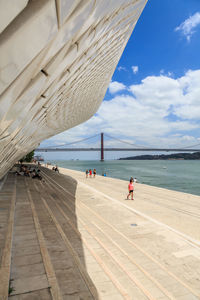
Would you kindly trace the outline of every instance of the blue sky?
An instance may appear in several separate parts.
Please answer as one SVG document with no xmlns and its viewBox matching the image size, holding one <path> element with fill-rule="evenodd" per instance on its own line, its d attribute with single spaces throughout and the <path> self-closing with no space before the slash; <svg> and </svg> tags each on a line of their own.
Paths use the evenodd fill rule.
<svg viewBox="0 0 200 300">
<path fill-rule="evenodd" d="M 193 34 L 189 42 L 187 42 L 186 36 L 180 31 L 175 31 L 175 29 L 183 22 L 191 16 L 198 12 L 200 13 L 200 0 L 166 0 L 162 1 L 158 0 L 149 0 L 142 14 L 122 56 L 118 66 L 124 66 L 128 67 L 134 65 L 138 65 L 140 68 L 140 72 L 134 76 L 127 77 L 127 84 L 132 84 L 134 82 L 138 83 L 147 76 L 154 75 L 159 75 L 162 69 L 173 72 L 175 77 L 183 75 L 187 69 L 199 69 L 200 65 L 199 53 L 200 45 L 200 25 L 195 28 L 196 33 Z M 112 79 L 125 82 L 126 78 L 123 74 L 116 71 Z"/>
<path fill-rule="evenodd" d="M 189 69 L 200 69 L 200 59 L 199 55 L 200 45 L 200 24 L 194 29 L 195 33 L 191 36 L 190 42 L 187 42 L 186 36 L 180 31 L 174 31 L 177 27 L 191 16 L 198 12 L 200 13 L 200 0 L 149 0 L 139 20 L 122 56 L 118 65 L 126 67 L 130 72 L 130 74 L 125 74 L 116 70 L 113 76 L 113 80 L 121 81 L 127 84 L 139 83 L 145 77 L 153 75 L 159 75 L 161 70 L 173 72 L 175 77 L 181 76 Z M 130 68 L 133 64 L 139 66 L 139 71 L 134 77 Z"/>
<path fill-rule="evenodd" d="M 200 143 L 200 67 L 200 0 L 149 0 L 134 30 L 115 71 L 101 107 L 93 118 L 81 125 L 44 141 L 41 145 L 59 144 L 75 141 L 102 131 L 108 134 L 130 142 L 148 146 L 186 146 Z M 97 154 L 76 154 L 72 158 L 98 158 Z M 109 153 L 107 158 L 115 158 L 130 155 L 130 153 L 123 153 L 113 154 Z M 115 141 L 107 139 L 107 146 L 123 146 Z M 92 146 L 98 145 L 97 139 L 91 140 Z M 87 146 L 89 142 L 84 142 L 79 146 Z"/>
</svg>

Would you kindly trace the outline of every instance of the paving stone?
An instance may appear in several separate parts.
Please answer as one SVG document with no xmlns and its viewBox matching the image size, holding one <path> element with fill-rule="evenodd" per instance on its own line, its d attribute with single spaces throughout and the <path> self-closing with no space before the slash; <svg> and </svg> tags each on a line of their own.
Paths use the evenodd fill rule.
<svg viewBox="0 0 200 300">
<path fill-rule="evenodd" d="M 99 299 L 101 299 L 104 300 L 102 299 L 107 300 L 122 300 L 125 298 L 121 295 L 117 294 L 113 294 L 111 295 L 105 296 L 105 295 L 101 298 Z M 132 299 L 134 300 L 134 298 Z"/>
<path fill-rule="evenodd" d="M 88 272 L 92 273 L 97 272 L 101 272 L 102 270 L 102 268 L 96 263 L 87 263 L 87 267 L 86 267 L 88 271 Z"/>
<path fill-rule="evenodd" d="M 40 249 L 39 245 L 35 245 L 34 246 L 24 247 L 20 247 L 19 249 L 15 249 L 17 250 L 13 253 L 13 257 L 18 256 L 27 255 L 40 253 Z"/>
<path fill-rule="evenodd" d="M 20 256 L 16 256 L 12 258 L 12 262 L 13 266 L 18 267 L 25 265 L 30 265 L 40 263 L 42 262 L 42 257 L 40 253 L 35 254 L 25 255 Z"/>
<path fill-rule="evenodd" d="M 100 272 L 96 272 L 92 273 L 91 278 L 94 283 L 94 284 L 103 282 L 108 281 L 110 281 L 110 278 L 105 274 L 106 273 L 102 271 Z"/>
<path fill-rule="evenodd" d="M 62 291 L 63 295 L 69 295 L 78 293 L 79 291 L 78 287 L 75 281 L 73 280 L 66 279 L 65 281 L 64 278 L 61 284 L 60 284 Z"/>
<path fill-rule="evenodd" d="M 41 289 L 48 288 L 49 286 L 49 285 L 46 275 L 41 275 L 37 276 L 34 276 L 26 278 L 27 277 L 18 279 L 12 281 L 12 286 L 14 289 L 15 290 L 11 293 L 14 295 L 17 294 L 21 294 L 39 290 Z"/>
<path fill-rule="evenodd" d="M 188 289 L 183 286 L 179 283 L 174 283 L 173 285 L 169 285 L 166 281 L 165 285 L 166 289 L 170 290 L 172 294 L 176 296 L 176 297 L 184 295 L 189 293 Z"/>
<path fill-rule="evenodd" d="M 28 234 L 35 233 L 35 228 L 34 224 L 28 224 L 30 225 L 26 225 L 25 232 L 25 234 Z M 24 225 L 16 225 L 15 223 L 15 230 L 14 232 L 16 233 L 21 232 L 19 233 L 24 232 Z"/>
<path fill-rule="evenodd" d="M 177 296 L 176 299 L 179 300 L 197 300 L 200 298 L 193 295 L 190 293 L 191 294 L 187 294 L 182 296 Z"/>
<path fill-rule="evenodd" d="M 55 271 L 56 271 L 64 269 L 68 269 L 72 267 L 73 266 L 73 262 L 70 258 L 62 260 L 61 258 L 61 261 L 58 257 L 56 261 L 55 259 L 53 262 Z"/>
<path fill-rule="evenodd" d="M 20 241 L 16 241 L 13 243 L 13 247 L 17 247 L 15 248 L 19 249 L 26 247 L 24 246 L 29 247 L 38 246 L 39 244 L 38 245 L 38 240 L 36 239 L 30 239 L 28 240 Z"/>
<path fill-rule="evenodd" d="M 12 278 L 16 279 L 19 278 L 30 277 L 45 274 L 45 270 L 44 267 L 43 262 L 41 263 L 33 264 L 21 266 L 20 267 L 18 266 L 14 267 L 13 265 L 11 273 Z"/>
<path fill-rule="evenodd" d="M 118 291 L 114 285 L 112 284 L 114 283 L 108 282 L 101 282 L 103 283 L 98 283 L 98 291 L 100 295 L 104 297 L 105 296 L 111 295 L 113 294 L 117 294 L 118 292 Z"/>
<path fill-rule="evenodd" d="M 25 294 L 10 296 L 9 299 L 14 300 L 51 300 L 52 298 L 51 294 L 49 290 L 50 289 L 41 289 L 43 290 L 33 291 L 35 292 L 30 292 Z"/>
</svg>

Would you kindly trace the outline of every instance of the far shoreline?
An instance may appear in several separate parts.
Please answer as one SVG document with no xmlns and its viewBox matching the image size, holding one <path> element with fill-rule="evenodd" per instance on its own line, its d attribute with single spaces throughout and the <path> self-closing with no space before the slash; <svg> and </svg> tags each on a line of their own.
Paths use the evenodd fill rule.
<svg viewBox="0 0 200 300">
<path fill-rule="evenodd" d="M 145 155 L 133 156 L 124 158 L 120 158 L 117 160 L 200 160 L 200 152 L 196 151 L 197 152 L 187 153 L 183 152 L 179 153 L 168 154 L 150 155 Z"/>
</svg>

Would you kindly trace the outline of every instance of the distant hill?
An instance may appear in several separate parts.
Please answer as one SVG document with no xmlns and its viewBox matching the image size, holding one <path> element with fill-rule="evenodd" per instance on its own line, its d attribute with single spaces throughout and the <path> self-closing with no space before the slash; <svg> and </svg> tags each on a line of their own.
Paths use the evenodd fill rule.
<svg viewBox="0 0 200 300">
<path fill-rule="evenodd" d="M 144 155 L 128 157 L 124 158 L 120 158 L 119 160 L 196 160 L 200 159 L 200 152 L 194 152 L 192 153 L 180 153 L 165 155 L 164 154 L 160 155 Z"/>
</svg>

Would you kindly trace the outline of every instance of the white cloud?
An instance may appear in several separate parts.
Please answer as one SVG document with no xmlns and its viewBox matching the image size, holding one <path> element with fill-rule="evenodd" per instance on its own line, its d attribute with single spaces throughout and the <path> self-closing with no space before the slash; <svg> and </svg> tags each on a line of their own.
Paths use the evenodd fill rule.
<svg viewBox="0 0 200 300">
<path fill-rule="evenodd" d="M 174 113 L 179 117 L 185 119 L 196 120 L 196 121 L 200 120 L 200 70 L 195 70 L 197 71 L 188 71 L 184 76 L 179 79 L 178 80 L 179 83 L 182 91 L 183 96 L 182 97 L 182 105 L 178 105 L 174 110 Z"/>
<path fill-rule="evenodd" d="M 112 94 L 114 94 L 118 92 L 126 89 L 126 86 L 122 83 L 116 81 L 112 81 L 109 85 L 109 92 Z"/>
<path fill-rule="evenodd" d="M 147 77 L 143 80 L 141 84 L 135 85 L 130 86 L 130 90 L 138 101 L 140 101 L 143 105 L 148 106 L 159 111 L 159 112 L 163 117 L 167 115 L 171 104 L 177 104 L 181 103 L 182 92 L 178 82 L 175 80 L 166 76 L 160 75 L 162 76 L 151 76 Z"/>
<path fill-rule="evenodd" d="M 200 121 L 200 70 L 194 71 L 190 70 L 183 76 L 179 78 L 172 78 L 163 75 L 157 76 L 149 76 L 143 79 L 141 83 L 127 87 L 124 84 L 117 82 L 112 82 L 111 86 L 115 92 L 127 89 L 131 93 L 128 95 L 115 95 L 110 101 L 104 101 L 95 116 L 86 122 L 51 139 L 53 141 L 69 142 L 81 139 L 87 136 L 92 136 L 98 133 L 103 132 L 130 142 L 150 146 L 167 146 L 171 147 L 192 145 L 199 143 L 200 131 L 198 137 L 193 136 L 192 131 L 196 129 L 196 135 L 199 129 Z M 119 142 L 110 140 L 106 141 L 107 145 L 114 146 L 120 146 Z M 99 139 L 92 142 L 92 146 L 99 145 Z M 89 140 L 78 145 L 87 147 Z"/>
<path fill-rule="evenodd" d="M 175 31 L 179 31 L 182 32 L 183 35 L 186 36 L 187 40 L 190 41 L 191 37 L 195 32 L 194 28 L 195 29 L 199 24 L 200 26 L 200 13 L 198 12 L 191 16 L 182 23 L 177 27 L 176 26 Z"/>
<path fill-rule="evenodd" d="M 164 69 L 161 69 L 160 71 L 160 75 L 165 75 L 169 77 L 172 77 L 173 76 L 173 72 L 168 71 L 167 74 Z"/>
<path fill-rule="evenodd" d="M 173 75 L 173 72 L 168 71 L 167 75 L 170 77 L 174 76 Z"/>
<path fill-rule="evenodd" d="M 136 74 L 137 73 L 139 69 L 138 66 L 133 66 L 131 67 L 134 74 Z"/>
<path fill-rule="evenodd" d="M 121 66 L 120 65 L 117 69 L 119 70 L 117 71 L 127 71 L 127 69 L 125 67 Z"/>
</svg>

